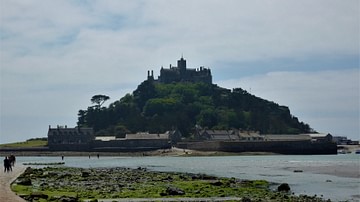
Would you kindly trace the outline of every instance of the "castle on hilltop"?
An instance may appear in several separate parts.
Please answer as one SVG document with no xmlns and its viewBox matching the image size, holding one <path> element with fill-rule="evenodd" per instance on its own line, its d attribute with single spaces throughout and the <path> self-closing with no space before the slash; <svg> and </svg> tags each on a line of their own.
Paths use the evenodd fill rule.
<svg viewBox="0 0 360 202">
<path fill-rule="evenodd" d="M 162 67 L 161 66 L 160 75 L 157 80 L 154 79 L 153 72 L 148 71 L 148 75 L 147 79 L 149 80 L 156 81 L 162 83 L 183 82 L 201 82 L 205 83 L 212 84 L 212 80 L 211 69 L 202 67 L 193 69 L 194 68 L 187 68 L 186 63 L 186 61 L 182 56 L 181 59 L 177 61 L 177 67 L 170 64 L 170 65 L 169 69 L 166 69 Z"/>
</svg>

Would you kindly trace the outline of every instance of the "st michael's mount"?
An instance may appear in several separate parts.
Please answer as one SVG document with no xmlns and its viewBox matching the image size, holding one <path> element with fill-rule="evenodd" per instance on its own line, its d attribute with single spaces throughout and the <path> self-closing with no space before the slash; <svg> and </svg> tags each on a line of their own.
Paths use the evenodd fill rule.
<svg viewBox="0 0 360 202">
<path fill-rule="evenodd" d="M 177 62 L 176 66 L 171 65 L 167 68 L 161 67 L 159 77 L 155 78 L 152 70 L 148 70 L 146 80 L 139 85 L 137 89 L 107 107 L 101 107 L 101 105 L 90 106 L 85 110 L 79 110 L 78 127 L 72 128 L 58 126 L 53 128 L 49 125 L 48 136 L 49 151 L 93 151 L 97 152 L 140 151 L 177 148 L 207 151 L 244 152 L 267 152 L 285 154 L 337 154 L 337 146 L 332 140 L 332 134 L 319 134 L 312 130 L 309 125 L 299 121 L 296 117 L 290 114 L 289 108 L 255 96 L 240 88 L 228 89 L 222 88 L 213 83 L 211 70 L 202 66 L 197 68 L 188 68 L 185 58 L 181 57 Z"/>
</svg>

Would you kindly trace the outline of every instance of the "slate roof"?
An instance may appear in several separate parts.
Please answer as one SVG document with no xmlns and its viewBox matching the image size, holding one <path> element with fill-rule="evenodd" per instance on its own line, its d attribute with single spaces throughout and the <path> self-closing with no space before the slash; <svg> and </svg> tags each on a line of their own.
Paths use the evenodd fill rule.
<svg viewBox="0 0 360 202">
<path fill-rule="evenodd" d="M 169 132 L 165 132 L 167 133 L 159 134 L 142 133 L 128 134 L 126 134 L 126 139 L 169 139 L 169 134 L 170 136 Z"/>
</svg>

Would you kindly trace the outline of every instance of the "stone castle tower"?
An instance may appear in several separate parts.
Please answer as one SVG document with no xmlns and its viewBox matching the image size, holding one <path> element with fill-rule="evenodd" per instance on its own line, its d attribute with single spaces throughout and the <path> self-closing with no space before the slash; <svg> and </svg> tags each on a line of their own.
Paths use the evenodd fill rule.
<svg viewBox="0 0 360 202">
<path fill-rule="evenodd" d="M 211 70 L 207 68 L 202 67 L 194 69 L 195 68 L 187 68 L 186 61 L 182 56 L 177 62 L 177 67 L 175 66 L 171 66 L 171 63 L 169 69 L 166 69 L 162 67 L 161 66 L 160 75 L 157 80 L 154 80 L 153 71 L 151 71 L 151 75 L 149 70 L 148 72 L 148 80 L 151 80 L 156 81 L 162 83 L 183 82 L 201 82 L 205 83 L 212 84 L 212 79 Z"/>
</svg>

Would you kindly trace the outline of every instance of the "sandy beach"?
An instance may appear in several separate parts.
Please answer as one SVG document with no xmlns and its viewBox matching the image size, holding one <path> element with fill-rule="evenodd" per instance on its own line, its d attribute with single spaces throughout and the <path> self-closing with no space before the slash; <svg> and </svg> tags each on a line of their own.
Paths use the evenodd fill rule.
<svg viewBox="0 0 360 202">
<path fill-rule="evenodd" d="M 304 172 L 309 172 L 313 173 L 331 175 L 340 177 L 355 178 L 360 178 L 360 165 L 358 164 L 352 164 L 354 165 L 341 166 L 335 167 L 323 166 L 319 166 L 303 167 Z"/>
<path fill-rule="evenodd" d="M 0 175 L 0 201 L 3 202 L 23 202 L 26 201 L 15 194 L 15 193 L 11 191 L 10 186 L 13 181 L 22 173 L 23 173 L 26 167 L 21 165 L 15 165 L 15 167 L 13 167 L 13 171 L 11 172 L 6 173 L 1 170 Z"/>
</svg>

